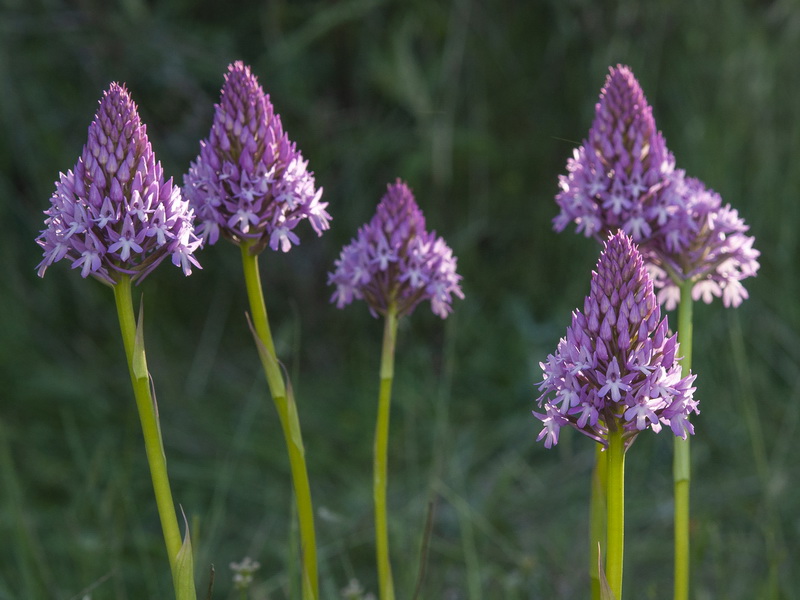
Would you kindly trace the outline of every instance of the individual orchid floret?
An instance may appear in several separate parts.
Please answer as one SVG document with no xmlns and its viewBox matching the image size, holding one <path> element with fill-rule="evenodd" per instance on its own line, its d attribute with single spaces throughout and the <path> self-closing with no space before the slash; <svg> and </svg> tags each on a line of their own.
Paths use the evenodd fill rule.
<svg viewBox="0 0 800 600">
<path fill-rule="evenodd" d="M 596 106 L 595 118 L 588 136 L 567 163 L 567 175 L 560 175 L 556 201 L 561 210 L 554 220 L 554 229 L 560 232 L 570 223 L 575 223 L 578 232 L 603 240 L 612 232 L 622 228 L 637 242 L 646 239 L 670 217 L 661 191 L 675 167 L 674 157 L 667 148 L 662 134 L 657 130 L 652 111 L 636 78 L 628 67 L 620 65 L 610 70 Z"/>
<path fill-rule="evenodd" d="M 229 65 L 209 136 L 201 144 L 200 153 L 184 178 L 184 192 L 197 215 L 198 233 L 206 244 L 214 245 L 221 235 L 236 243 L 255 242 L 254 249 L 257 253 L 267 247 L 285 252 L 300 241 L 294 230 L 299 222 L 307 218 L 318 235 L 329 228 L 330 215 L 326 211 L 327 203 L 320 201 L 322 189 L 316 187 L 313 173 L 307 169 L 308 163 L 284 131 L 281 120 L 257 79 L 241 61 Z"/>
<path fill-rule="evenodd" d="M 371 221 L 359 229 L 357 237 L 344 247 L 329 276 L 329 284 L 337 286 L 332 298 L 340 309 L 355 299 L 365 299 L 373 315 L 385 315 L 390 305 L 395 304 L 398 316 L 409 315 L 422 300 L 429 300 L 433 312 L 444 319 L 451 310 L 452 296 L 464 297 L 459 282 L 461 278 L 456 272 L 457 260 L 443 239 L 425 230 L 425 219 L 415 200 L 412 192 L 405 183 L 398 179 L 395 184 L 390 184 Z"/>
<path fill-rule="evenodd" d="M 637 247 L 623 231 L 611 235 L 605 244 L 592 277 L 590 295 L 585 299 L 583 311 L 574 311 L 566 337 L 561 339 L 554 354 L 549 355 L 546 362 L 540 363 L 544 376 L 539 386 L 538 404 L 545 411 L 533 413 L 545 425 L 538 438 L 549 448 L 558 442 L 560 428 L 568 425 L 606 446 L 609 429 L 622 428 L 626 447 L 631 444 L 639 432 L 649 428 L 657 433 L 666 424 L 676 436 L 684 438 L 694 431 L 688 415 L 699 412 L 693 396 L 695 375 L 681 376 L 681 368 L 677 361 L 678 345 L 676 336 L 669 336 L 666 318 L 662 319 L 652 283 Z"/>
<path fill-rule="evenodd" d="M 193 213 L 171 178 L 165 182 L 161 165 L 156 159 L 136 107 L 124 85 L 113 83 L 100 101 L 100 106 L 88 131 L 88 140 L 74 169 L 60 175 L 45 222 L 46 227 L 35 241 L 44 249 L 44 258 L 38 266 L 38 274 L 42 277 L 50 264 L 63 259 L 71 260 L 73 268 L 80 268 L 82 277 L 91 276 L 113 285 L 122 273 L 139 282 L 167 256 L 189 276 L 192 265 L 200 267 L 193 254 L 201 243 L 193 231 Z"/>
<path fill-rule="evenodd" d="M 725 307 L 737 307 L 749 296 L 741 281 L 756 274 L 759 268 L 758 258 L 761 253 L 753 247 L 754 238 L 745 234 L 749 229 L 735 209 L 723 204 L 720 196 L 697 179 L 684 177 L 683 171 L 675 171 L 668 192 L 677 197 L 671 204 L 680 207 L 659 234 L 641 246 L 661 302 L 669 311 L 677 306 L 680 294 L 679 283 L 688 281 L 693 282 L 692 293 L 693 299 L 710 303 L 714 297 L 721 297 Z"/>
</svg>

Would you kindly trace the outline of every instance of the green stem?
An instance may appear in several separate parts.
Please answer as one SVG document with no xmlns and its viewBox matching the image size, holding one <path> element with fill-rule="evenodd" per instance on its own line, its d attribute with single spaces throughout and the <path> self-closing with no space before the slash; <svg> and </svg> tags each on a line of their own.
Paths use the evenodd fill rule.
<svg viewBox="0 0 800 600">
<path fill-rule="evenodd" d="M 176 562 L 182 544 L 179 526 L 171 492 L 156 408 L 152 398 L 149 378 L 146 367 L 144 348 L 141 336 L 137 342 L 137 325 L 134 313 L 131 292 L 131 282 L 129 276 L 123 274 L 117 284 L 113 286 L 117 311 L 130 375 L 141 424 L 144 440 L 155 496 L 173 579 L 177 589 L 176 572 Z"/>
<path fill-rule="evenodd" d="M 623 436 L 623 430 L 620 424 L 616 424 L 615 431 L 609 431 L 608 437 L 607 460 L 607 542 L 606 575 L 609 586 L 614 598 L 622 600 L 623 555 L 624 543 L 624 468 L 625 450 Z"/>
<path fill-rule="evenodd" d="M 394 589 L 389 555 L 386 496 L 387 492 L 387 464 L 391 393 L 392 389 L 397 322 L 396 306 L 392 303 L 386 313 L 380 370 L 380 388 L 377 420 L 374 445 L 374 461 L 373 492 L 375 508 L 376 552 L 380 595 L 380 600 L 394 600 Z"/>
<path fill-rule="evenodd" d="M 601 588 L 598 568 L 599 562 L 598 553 L 599 549 L 606 549 L 606 505 L 607 483 L 607 468 L 608 464 L 606 452 L 603 451 L 603 446 L 597 443 L 595 453 L 595 462 L 592 477 L 591 495 L 590 502 L 589 570 L 593 600 L 601 600 Z"/>
<path fill-rule="evenodd" d="M 268 320 L 258 266 L 258 257 L 250 252 L 253 243 L 242 243 L 241 248 L 243 268 L 253 327 L 258 340 L 260 356 L 274 404 L 277 410 L 285 439 L 293 481 L 301 539 L 303 562 L 303 598 L 307 600 L 316 600 L 319 596 L 316 542 L 313 507 L 297 408 L 290 388 L 288 394 L 276 353 Z"/>
<path fill-rule="evenodd" d="M 674 444 L 674 457 L 673 470 L 674 492 L 674 600 L 689 600 L 689 539 L 690 491 L 690 437 L 684 440 L 676 437 Z M 680 285 L 680 303 L 678 311 L 678 340 L 680 345 L 682 376 L 687 376 L 691 370 L 693 326 L 692 320 L 693 304 L 692 293 L 693 281 L 686 281 Z"/>
</svg>

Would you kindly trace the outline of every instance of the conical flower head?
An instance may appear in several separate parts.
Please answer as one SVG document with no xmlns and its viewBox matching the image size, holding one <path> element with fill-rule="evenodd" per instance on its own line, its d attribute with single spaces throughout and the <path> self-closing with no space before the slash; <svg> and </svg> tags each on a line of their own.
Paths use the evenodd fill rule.
<svg viewBox="0 0 800 600">
<path fill-rule="evenodd" d="M 683 377 L 676 358 L 678 347 L 676 336 L 669 337 L 666 318 L 661 320 L 660 308 L 653 291 L 653 285 L 636 246 L 626 234 L 620 231 L 610 237 L 605 245 L 592 276 L 590 295 L 585 299 L 583 312 L 575 310 L 566 337 L 561 339 L 556 350 L 541 366 L 545 377 L 538 387 L 541 393 L 538 402 L 544 413 L 533 412 L 545 425 L 539 436 L 547 448 L 557 443 L 560 429 L 566 424 L 605 445 L 609 431 L 622 428 L 627 448 L 642 430 L 649 428 L 658 433 L 664 424 L 670 426 L 675 435 L 684 438 L 694 430 L 688 419 L 690 413 L 699 411 L 693 396 L 695 375 Z"/>
<path fill-rule="evenodd" d="M 308 219 L 318 235 L 329 228 L 330 215 L 326 211 L 327 203 L 321 202 L 322 188 L 316 189 L 313 173 L 307 170 L 308 163 L 287 136 L 269 98 L 248 67 L 239 61 L 229 65 L 209 137 L 201 143 L 200 153 L 184 178 L 185 194 L 198 215 L 198 233 L 206 244 L 215 244 L 221 235 L 238 244 L 246 240 L 256 241 L 255 251 L 261 251 L 268 245 L 274 250 L 287 251 L 300 241 L 293 230 L 301 220 Z"/>
<path fill-rule="evenodd" d="M 684 170 L 676 169 L 673 156 L 668 150 L 639 84 L 628 67 L 618 66 L 611 69 L 596 108 L 596 116 L 588 137 L 567 162 L 567 174 L 560 177 L 560 192 L 555 196 L 561 212 L 554 220 L 554 228 L 561 232 L 571 222 L 575 222 L 578 231 L 601 240 L 610 232 L 622 229 L 638 243 L 654 279 L 659 301 L 669 309 L 675 308 L 679 299 L 679 285 L 692 280 L 694 299 L 702 298 L 706 302 L 721 296 L 725 306 L 738 306 L 748 295 L 740 281 L 757 273 L 759 252 L 753 248 L 754 239 L 744 233 L 749 229 L 729 205 L 722 206 L 720 197 L 696 179 L 686 177 Z"/>
<path fill-rule="evenodd" d="M 193 231 L 193 213 L 171 180 L 164 181 L 161 164 L 157 162 L 135 104 L 124 86 L 113 82 L 100 101 L 100 106 L 88 131 L 88 140 L 74 169 L 61 175 L 47 211 L 46 228 L 35 241 L 44 249 L 44 257 L 38 267 L 40 277 L 52 263 L 65 258 L 71 260 L 73 268 L 80 268 L 82 277 L 93 276 L 112 285 L 120 273 L 127 274 L 139 282 L 167 256 L 189 276 L 192 265 L 200 267 L 193 255 L 200 243 Z"/>
<path fill-rule="evenodd" d="M 390 184 L 371 221 L 359 229 L 357 237 L 344 247 L 329 276 L 329 284 L 337 286 L 332 298 L 340 309 L 355 299 L 365 299 L 373 315 L 385 315 L 390 305 L 395 304 L 399 316 L 410 314 L 421 301 L 430 299 L 432 311 L 444 319 L 451 310 L 452 295 L 464 298 L 459 282 L 461 278 L 456 272 L 456 259 L 443 239 L 425 230 L 425 219 L 415 200 L 412 192 L 405 183 L 398 179 L 395 184 Z"/>
<path fill-rule="evenodd" d="M 694 300 L 702 299 L 708 304 L 716 297 L 721 297 L 726 307 L 738 307 L 749 294 L 740 281 L 756 274 L 760 266 L 757 259 L 761 253 L 753 247 L 754 238 L 746 234 L 749 228 L 738 214 L 729 204 L 723 205 L 720 195 L 708 188 L 698 179 L 685 177 L 682 171 L 676 171 L 668 191 L 678 197 L 670 204 L 681 207 L 658 234 L 642 246 L 660 301 L 669 310 L 677 306 L 680 296 L 679 283 L 687 281 L 693 282 L 692 295 Z"/>
<path fill-rule="evenodd" d="M 662 190 L 675 166 L 674 158 L 667 148 L 662 134 L 657 130 L 652 111 L 636 78 L 628 67 L 619 65 L 610 70 L 596 106 L 595 118 L 588 136 L 567 163 L 567 174 L 559 177 L 560 191 L 555 199 L 561 210 L 554 220 L 555 231 L 562 231 L 572 221 L 586 237 L 594 236 L 601 240 L 618 229 L 624 229 L 636 242 L 646 239 L 669 217 Z"/>
</svg>

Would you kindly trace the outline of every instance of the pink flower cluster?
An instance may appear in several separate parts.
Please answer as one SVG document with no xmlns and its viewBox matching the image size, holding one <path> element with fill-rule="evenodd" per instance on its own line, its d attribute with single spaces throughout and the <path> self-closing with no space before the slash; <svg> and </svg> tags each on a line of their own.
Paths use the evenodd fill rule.
<svg viewBox="0 0 800 600">
<path fill-rule="evenodd" d="M 52 263 L 64 259 L 72 260 L 72 268 L 80 268 L 82 277 L 92 276 L 113 285 L 121 272 L 139 282 L 167 256 L 189 276 L 192 265 L 200 267 L 193 254 L 201 244 L 193 229 L 193 212 L 182 198 L 180 188 L 164 178 L 161 163 L 157 162 L 135 104 L 124 86 L 113 83 L 100 101 L 100 106 L 88 131 L 88 140 L 74 169 L 61 174 L 47 212 L 46 227 L 35 241 L 44 249 L 44 257 L 37 269 L 41 277 Z"/>
<path fill-rule="evenodd" d="M 754 238 L 746 235 L 748 227 L 733 209 L 696 179 L 688 178 L 684 171 L 675 167 L 675 161 L 655 123 L 650 107 L 638 82 L 629 68 L 620 65 L 611 69 L 596 106 L 596 115 L 588 136 L 567 162 L 567 173 L 559 178 L 559 192 L 555 198 L 561 212 L 554 219 L 554 229 L 561 232 L 571 223 L 575 223 L 577 231 L 602 241 L 609 233 L 622 229 L 638 243 L 653 276 L 656 287 L 661 289 L 658 298 L 670 308 L 676 305 L 678 287 L 685 281 L 693 282 L 693 296 L 708 303 L 715 297 L 722 297 L 725 306 L 738 306 L 748 295 L 740 281 L 757 273 L 759 252 L 753 248 Z"/>
<path fill-rule="evenodd" d="M 336 286 L 332 299 L 340 309 L 355 299 L 364 299 L 373 314 L 385 315 L 390 304 L 394 303 L 399 316 L 410 314 L 420 301 L 429 300 L 433 312 L 444 319 L 449 314 L 453 295 L 463 299 L 463 293 L 459 285 L 460 277 L 456 272 L 456 259 L 443 239 L 425 230 L 425 219 L 407 185 L 398 179 L 395 184 L 390 184 L 371 221 L 359 229 L 358 234 L 342 251 L 329 278 L 329 283 Z"/>
<path fill-rule="evenodd" d="M 669 336 L 666 318 L 662 320 L 653 285 L 636 246 L 626 234 L 620 231 L 607 240 L 592 276 L 590 294 L 585 299 L 583 311 L 574 310 L 571 325 L 553 353 L 540 365 L 544 374 L 538 402 L 545 412 L 533 414 L 545 425 L 538 437 L 548 448 L 557 443 L 561 427 L 570 426 L 604 445 L 610 429 L 623 428 L 626 445 L 630 445 L 638 434 L 648 428 L 658 433 L 664 424 L 669 426 L 675 435 L 684 438 L 695 431 L 689 420 L 690 413 L 699 412 L 693 396 L 695 374 L 683 377 L 676 357 L 679 347 L 675 336 Z"/>
</svg>

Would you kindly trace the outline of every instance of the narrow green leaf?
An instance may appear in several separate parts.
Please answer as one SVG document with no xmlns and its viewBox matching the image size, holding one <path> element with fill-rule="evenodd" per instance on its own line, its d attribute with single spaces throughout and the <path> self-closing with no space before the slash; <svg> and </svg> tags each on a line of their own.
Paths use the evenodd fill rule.
<svg viewBox="0 0 800 600">
<path fill-rule="evenodd" d="M 304 447 L 302 439 L 299 418 L 294 398 L 292 385 L 286 373 L 286 380 L 287 406 L 290 431 L 292 442 L 298 450 L 304 457 Z M 279 363 L 282 368 L 284 366 Z"/>
<path fill-rule="evenodd" d="M 250 315 L 246 312 L 247 323 L 253 337 L 268 380 L 271 372 L 277 373 L 276 377 L 281 377 L 284 396 L 283 401 L 286 406 L 286 416 L 288 420 L 291 442 L 304 457 L 304 448 L 298 416 L 291 381 L 287 370 L 281 361 L 270 352 L 260 338 L 252 322 Z M 277 403 L 282 401 L 278 398 L 274 398 Z"/>
<path fill-rule="evenodd" d="M 140 302 L 139 318 L 138 317 L 134 342 L 132 362 L 132 367 L 134 375 L 139 380 L 148 378 L 148 374 L 146 360 L 144 345 L 143 328 L 143 298 Z"/>
<path fill-rule="evenodd" d="M 600 583 L 600 596 L 601 600 L 616 600 L 614 594 L 609 585 L 605 574 L 602 562 L 602 553 L 598 542 L 598 571 Z"/>
<path fill-rule="evenodd" d="M 256 344 L 258 353 L 262 361 L 265 371 L 268 371 L 268 367 L 272 367 L 276 364 L 277 360 L 269 351 L 259 336 L 254 325 L 249 313 L 244 313 L 250 330 Z"/>
<path fill-rule="evenodd" d="M 185 526 L 185 534 L 182 545 L 178 553 L 175 566 L 174 581 L 176 596 L 176 600 L 197 600 L 193 571 L 193 554 L 189 529 L 185 514 L 183 514 Z"/>
</svg>

